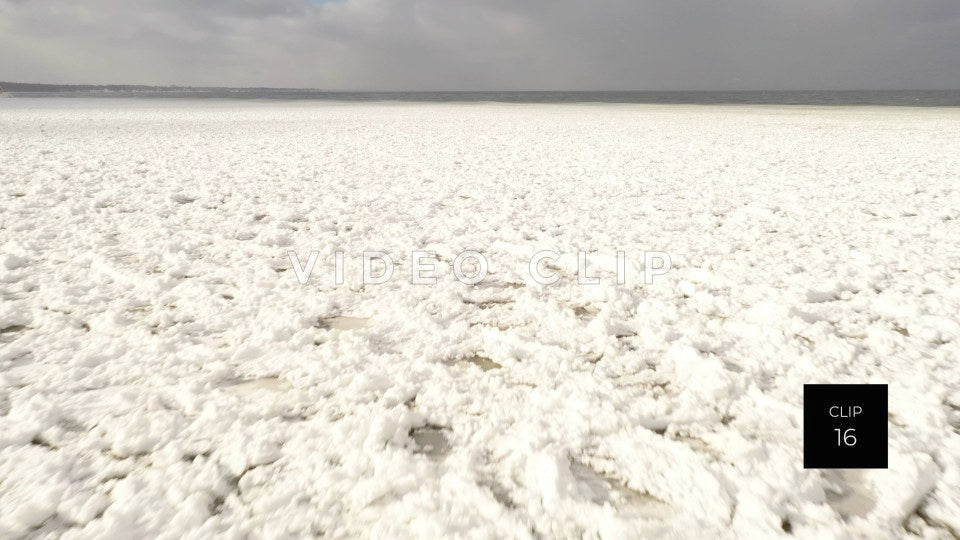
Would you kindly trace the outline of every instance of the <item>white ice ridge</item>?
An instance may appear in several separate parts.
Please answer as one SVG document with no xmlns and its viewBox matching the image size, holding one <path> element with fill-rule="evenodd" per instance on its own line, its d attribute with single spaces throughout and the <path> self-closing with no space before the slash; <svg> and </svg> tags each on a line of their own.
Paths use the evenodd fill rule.
<svg viewBox="0 0 960 540">
<path fill-rule="evenodd" d="M 0 101 L 0 537 L 126 538 L 145 537 L 615 538 L 654 537 L 949 538 L 960 530 L 960 109 L 592 105 L 539 105 L 9 99 Z M 889 383 L 889 470 L 804 470 L 802 466 L 802 384 L 807 383 Z M 429 287 L 398 278 L 379 285 L 361 284 L 359 255 L 367 249 L 395 254 L 397 276 L 409 275 L 411 250 L 436 251 L 440 283 Z M 645 249 L 671 253 L 673 269 L 649 285 L 635 279 L 616 284 L 614 255 L 624 250 L 634 273 Z M 489 276 L 479 285 L 462 284 L 445 269 L 463 250 L 481 250 L 490 260 Z M 565 254 L 553 266 L 562 279 L 549 287 L 530 280 L 525 264 L 540 249 Z M 307 285 L 299 286 L 287 254 L 319 250 L 321 260 Z M 583 250 L 600 285 L 578 285 L 576 253 Z M 347 255 L 342 286 L 332 271 L 337 250 Z"/>
</svg>

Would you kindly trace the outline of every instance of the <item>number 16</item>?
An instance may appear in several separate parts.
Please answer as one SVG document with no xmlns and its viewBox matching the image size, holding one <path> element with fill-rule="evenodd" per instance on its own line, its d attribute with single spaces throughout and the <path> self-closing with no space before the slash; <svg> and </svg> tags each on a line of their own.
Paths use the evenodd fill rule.
<svg viewBox="0 0 960 540">
<path fill-rule="evenodd" d="M 833 429 L 837 434 L 838 446 L 853 446 L 857 444 L 857 440 L 854 434 L 856 430 L 851 428 L 841 432 L 841 429 Z"/>
</svg>

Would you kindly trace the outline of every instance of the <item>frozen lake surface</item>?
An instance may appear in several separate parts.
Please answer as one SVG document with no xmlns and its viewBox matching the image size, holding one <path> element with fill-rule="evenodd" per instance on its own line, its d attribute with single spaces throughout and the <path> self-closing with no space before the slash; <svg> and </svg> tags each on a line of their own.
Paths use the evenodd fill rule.
<svg viewBox="0 0 960 540">
<path fill-rule="evenodd" d="M 929 108 L 526 104 L 421 104 L 12 98 L 0 106 L 0 537 L 129 538 L 334 536 L 523 538 L 748 536 L 949 538 L 960 526 L 960 109 Z M 835 471 L 802 469 L 803 383 L 889 383 L 889 470 Z M 490 265 L 488 278 L 474 287 L 455 280 L 448 264 L 467 248 L 485 253 Z M 395 277 L 381 285 L 362 284 L 359 260 L 366 249 L 394 255 Z M 539 286 L 526 272 L 528 258 L 545 248 L 559 253 L 557 285 Z M 437 252 L 439 284 L 410 284 L 412 250 Z M 670 252 L 674 269 L 646 286 L 639 275 L 645 249 Z M 287 251 L 322 253 L 307 285 L 298 284 Z M 602 279 L 594 287 L 576 284 L 578 250 L 588 251 L 589 273 Z M 627 254 L 627 284 L 616 285 L 615 252 Z M 345 253 L 344 284 L 335 283 L 334 252 Z"/>
</svg>

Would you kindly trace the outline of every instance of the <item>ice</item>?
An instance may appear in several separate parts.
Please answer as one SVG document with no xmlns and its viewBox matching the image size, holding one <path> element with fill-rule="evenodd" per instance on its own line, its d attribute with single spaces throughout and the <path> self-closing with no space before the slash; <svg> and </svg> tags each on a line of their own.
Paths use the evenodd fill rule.
<svg viewBox="0 0 960 540">
<path fill-rule="evenodd" d="M 0 113 L 0 537 L 128 538 L 133 537 L 659 537 L 949 537 L 960 532 L 960 324 L 960 183 L 960 111 L 953 109 L 722 106 L 437 104 L 47 99 L 3 99 Z M 890 383 L 890 470 L 838 472 L 802 469 L 802 384 L 823 382 Z M 468 248 L 483 252 L 491 266 L 484 282 L 470 286 L 456 281 L 449 264 Z M 379 286 L 361 282 L 363 251 L 391 253 L 394 277 Z M 539 250 L 556 250 L 557 285 L 539 285 L 527 273 L 529 258 Z M 413 285 L 410 279 L 412 250 L 437 252 L 437 285 Z M 644 250 L 669 252 L 674 268 L 648 285 L 643 283 Z M 301 286 L 288 258 L 319 251 L 313 275 Z M 597 285 L 578 285 L 578 251 L 583 250 Z M 626 285 L 616 284 L 617 251 L 626 253 Z M 334 274 L 337 251 L 344 253 L 343 284 Z"/>
</svg>

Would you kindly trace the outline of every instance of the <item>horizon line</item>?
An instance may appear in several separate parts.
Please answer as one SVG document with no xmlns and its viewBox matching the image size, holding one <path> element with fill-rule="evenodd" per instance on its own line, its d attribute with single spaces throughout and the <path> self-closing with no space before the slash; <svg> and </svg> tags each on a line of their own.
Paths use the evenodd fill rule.
<svg viewBox="0 0 960 540">
<path fill-rule="evenodd" d="M 9 85 L 34 87 L 89 88 L 108 88 L 112 87 L 129 88 L 162 89 L 225 90 L 248 90 L 305 91 L 327 93 L 511 93 L 706 93 L 795 92 L 943 92 L 960 91 L 960 88 L 827 88 L 773 89 L 756 88 L 752 89 L 579 89 L 399 89 L 329 89 L 312 87 L 232 86 L 190 85 L 174 84 L 106 83 L 64 83 L 0 81 L 0 88 Z"/>
</svg>

